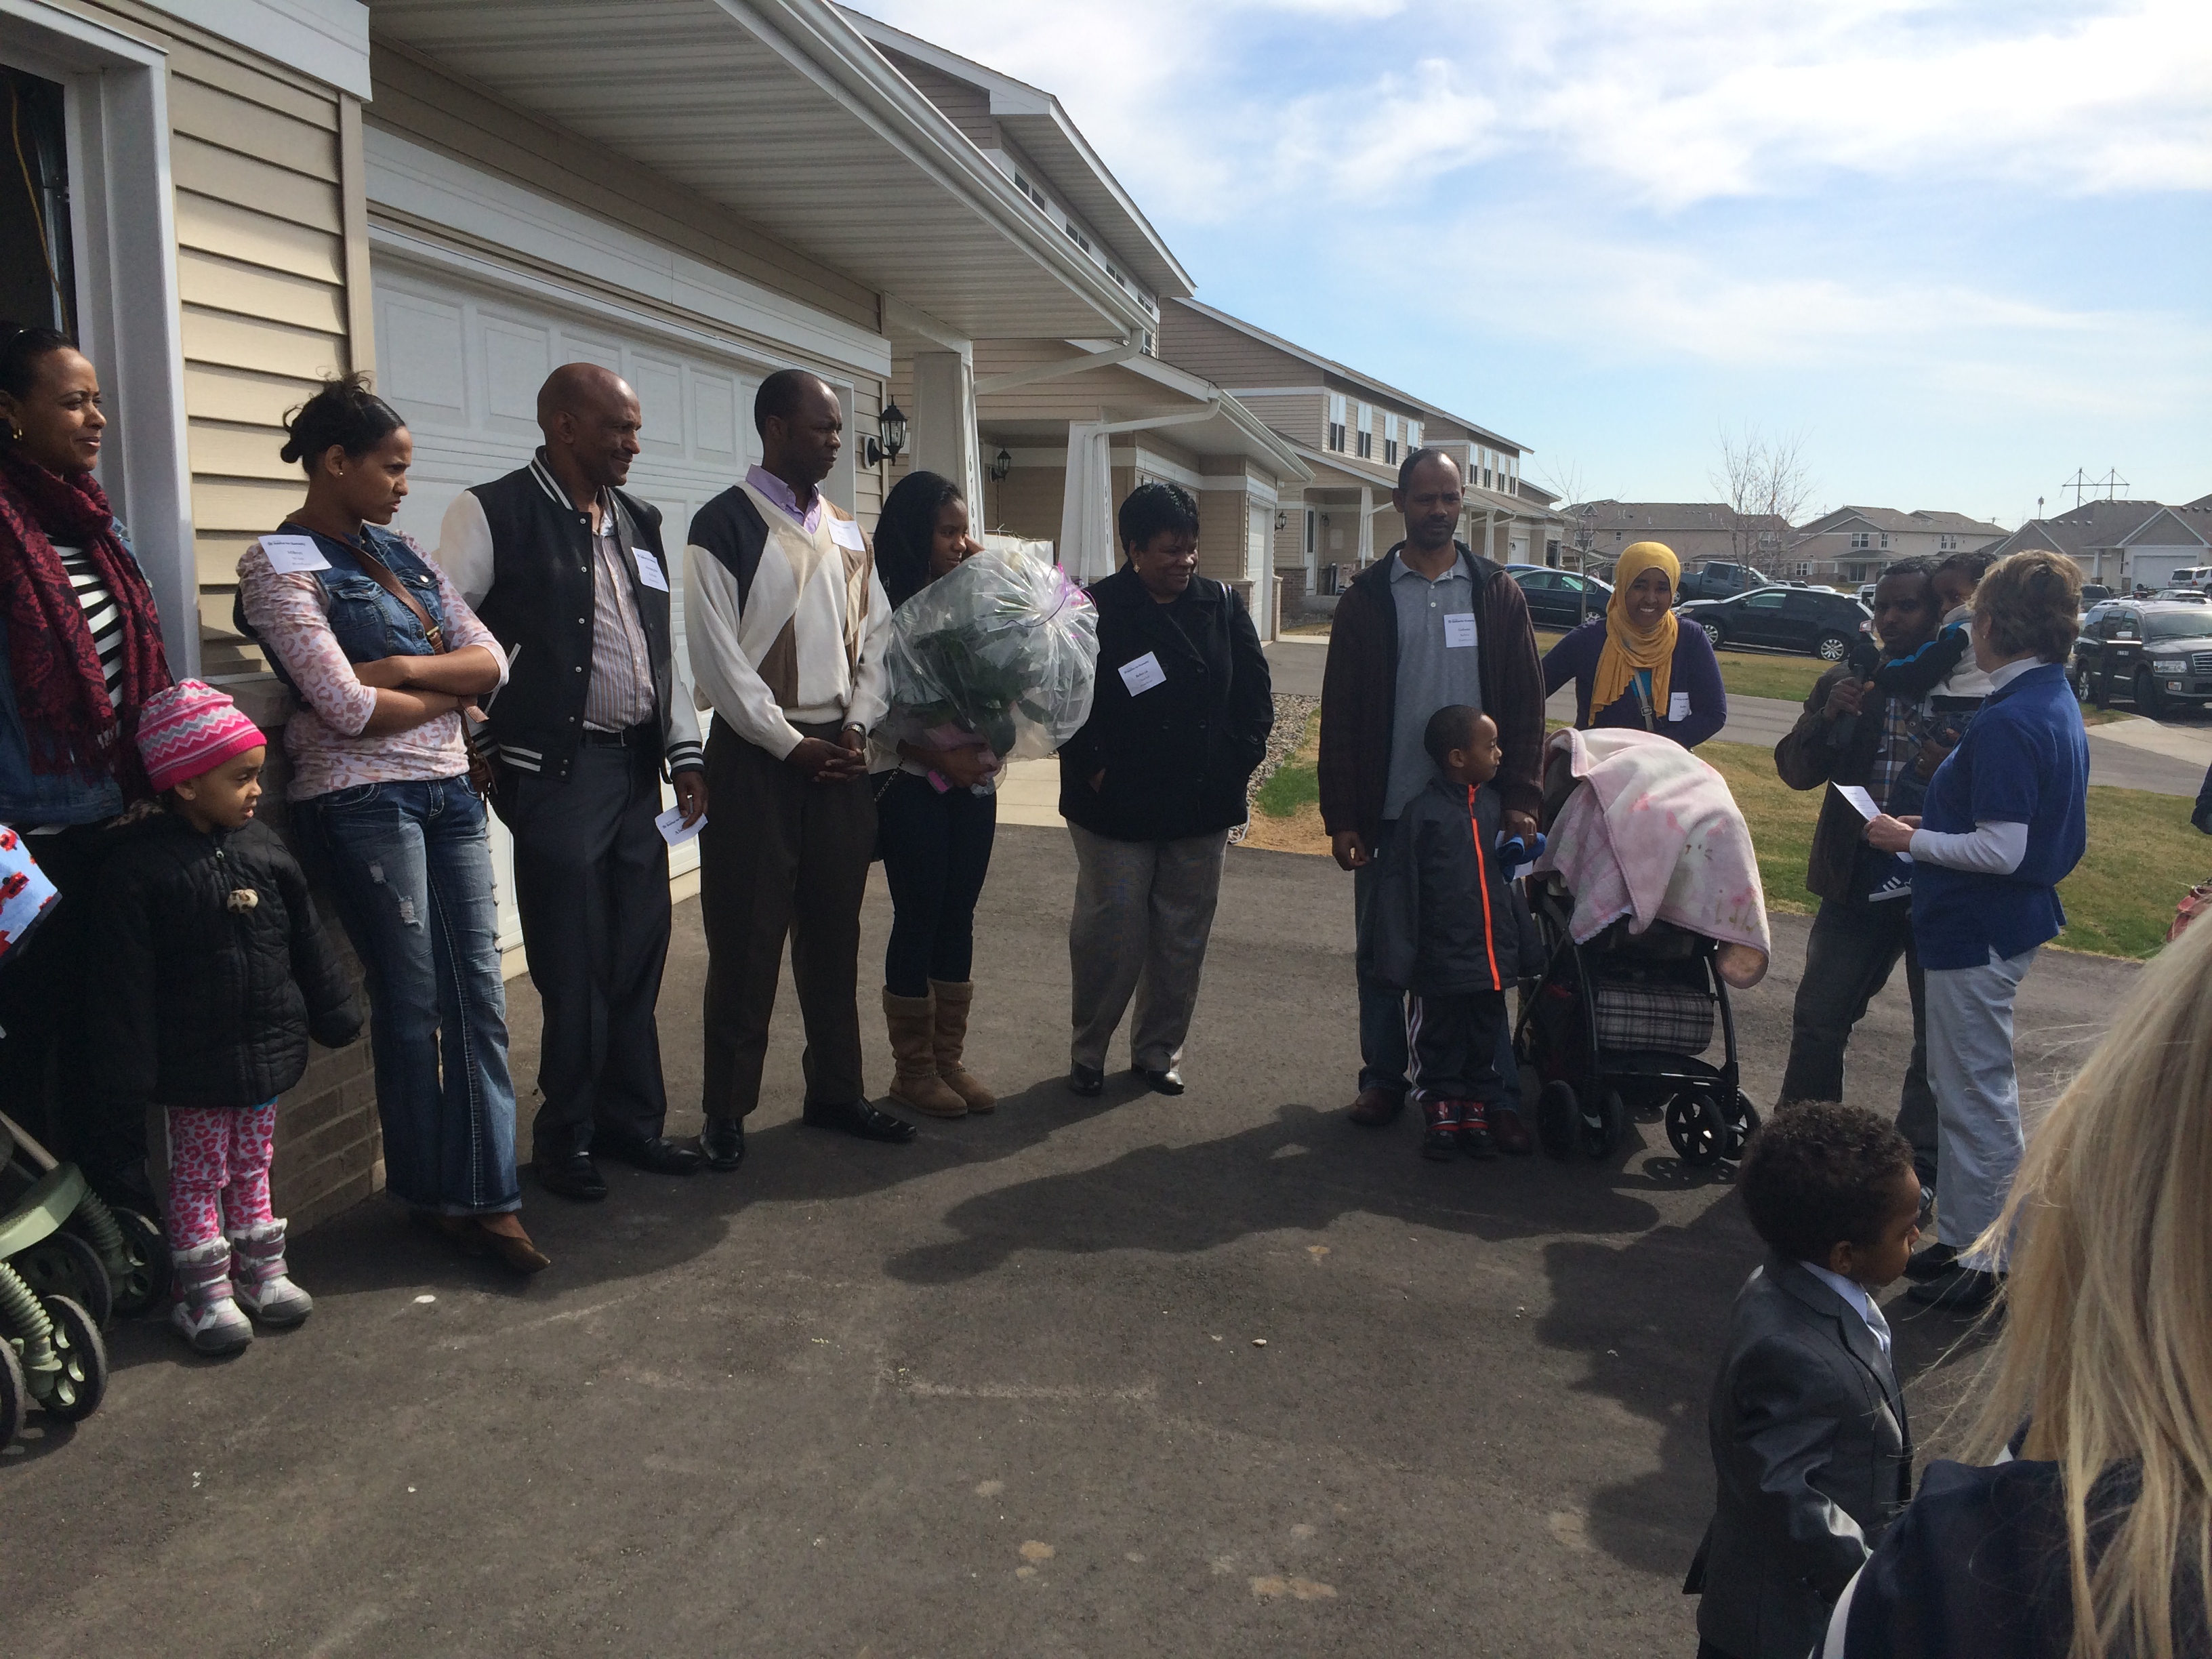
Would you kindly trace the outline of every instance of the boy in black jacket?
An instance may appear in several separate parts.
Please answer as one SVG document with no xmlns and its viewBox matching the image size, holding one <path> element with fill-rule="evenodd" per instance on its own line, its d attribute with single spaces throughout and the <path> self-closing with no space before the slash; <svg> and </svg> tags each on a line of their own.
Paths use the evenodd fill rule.
<svg viewBox="0 0 2212 1659">
<path fill-rule="evenodd" d="M 162 805 L 125 824 L 101 871 L 96 899 L 105 951 L 104 986 L 92 1010 L 92 1088 L 102 1100 L 131 1109 L 159 1101 L 166 1109 L 170 1164 L 167 1224 L 177 1296 L 172 1323 L 198 1352 L 227 1354 L 246 1346 L 253 1332 L 240 1306 L 266 1325 L 295 1325 L 308 1316 L 313 1300 L 288 1278 L 285 1223 L 271 1213 L 269 1183 L 277 1097 L 304 1073 L 309 1036 L 330 1048 L 353 1042 L 362 1024 L 347 976 L 325 939 L 301 869 L 276 834 L 253 819 L 265 749 L 260 732 L 221 691 L 187 679 L 147 702 L 137 743 Z"/>
<path fill-rule="evenodd" d="M 1503 1092 L 1495 1062 L 1506 1010 L 1505 989 L 1519 975 L 1517 905 L 1498 853 L 1503 803 L 1492 783 L 1503 761 L 1496 725 L 1468 705 L 1447 705 L 1432 714 L 1424 732 L 1424 746 L 1438 769 L 1422 793 L 1404 808 L 1387 854 L 1381 860 L 1360 949 L 1371 983 L 1411 993 L 1407 1018 L 1413 1095 L 1425 1112 L 1424 1156 L 1443 1160 L 1460 1149 L 1478 1158 L 1494 1158 L 1498 1149 L 1486 1117 Z"/>
</svg>

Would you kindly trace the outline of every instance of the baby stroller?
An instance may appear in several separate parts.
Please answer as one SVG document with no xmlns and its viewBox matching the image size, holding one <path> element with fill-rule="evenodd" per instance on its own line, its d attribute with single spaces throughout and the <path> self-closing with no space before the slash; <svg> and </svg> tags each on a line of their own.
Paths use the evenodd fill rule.
<svg viewBox="0 0 2212 1659">
<path fill-rule="evenodd" d="M 1522 882 L 1536 936 L 1533 974 L 1524 979 L 1515 1045 L 1516 1060 L 1534 1076 L 1537 1139 L 1553 1158 L 1609 1158 L 1624 1140 L 1632 1111 L 1662 1115 L 1670 1144 L 1686 1164 L 1700 1167 L 1739 1160 L 1759 1116 L 1741 1089 L 1729 978 L 1749 984 L 1764 972 L 1764 948 L 1749 950 L 1757 970 L 1744 977 L 1745 947 L 1652 914 L 1651 893 L 1668 889 L 1671 872 L 1651 862 L 1686 856 L 1663 837 L 1677 836 L 1699 790 L 1719 792 L 1706 817 L 1749 871 L 1751 908 L 1762 947 L 1765 924 L 1747 832 L 1718 775 L 1666 739 L 1641 732 L 1560 732 L 1547 745 L 1543 812 L 1553 850 Z M 1577 896 L 1561 867 L 1604 871 L 1595 915 L 1615 917 L 1578 942 L 1574 937 Z M 1610 761 L 1620 764 L 1607 787 L 1644 794 L 1639 807 L 1662 793 L 1681 811 L 1609 812 L 1589 775 Z M 1640 850 L 1645 866 L 1632 876 L 1640 849 L 1615 853 L 1608 838 L 1640 834 L 1646 827 L 1663 839 L 1659 851 Z M 1647 925 L 1632 932 L 1638 914 L 1618 914 L 1635 901 Z M 1700 844 L 1699 861 L 1711 864 L 1711 840 Z M 1721 1051 L 1711 1054 L 1717 1015 Z"/>
</svg>

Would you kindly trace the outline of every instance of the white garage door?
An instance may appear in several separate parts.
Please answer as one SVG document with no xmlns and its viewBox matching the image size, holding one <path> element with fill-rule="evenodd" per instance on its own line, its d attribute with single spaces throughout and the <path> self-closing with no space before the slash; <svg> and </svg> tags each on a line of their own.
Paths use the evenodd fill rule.
<svg viewBox="0 0 2212 1659">
<path fill-rule="evenodd" d="M 406 419 L 416 447 L 410 494 L 395 524 L 434 553 L 442 514 L 459 491 L 525 465 L 540 441 L 535 420 L 537 391 L 553 368 L 568 362 L 595 362 L 622 374 L 639 395 L 644 422 L 628 489 L 662 510 L 664 540 L 680 549 L 694 512 L 743 474 L 758 456 L 750 408 L 759 374 L 738 363 L 676 350 L 661 340 L 628 337 L 596 317 L 562 315 L 537 301 L 380 259 L 373 267 L 379 390 Z M 494 823 L 502 948 L 520 944 L 506 832 Z M 679 659 L 682 637 L 682 559 L 669 568 Z M 696 867 L 696 842 L 674 849 L 671 872 L 679 878 Z"/>
</svg>

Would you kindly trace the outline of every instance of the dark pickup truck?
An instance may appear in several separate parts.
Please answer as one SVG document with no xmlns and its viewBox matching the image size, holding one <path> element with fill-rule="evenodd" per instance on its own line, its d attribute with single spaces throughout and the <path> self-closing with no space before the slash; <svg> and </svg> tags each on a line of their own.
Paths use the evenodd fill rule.
<svg viewBox="0 0 2212 1659">
<path fill-rule="evenodd" d="M 1677 594 L 1677 603 L 1702 599 L 1726 599 L 1768 584 L 1769 579 L 1754 567 L 1729 562 L 1706 562 L 1695 570 L 1684 570 Z"/>
</svg>

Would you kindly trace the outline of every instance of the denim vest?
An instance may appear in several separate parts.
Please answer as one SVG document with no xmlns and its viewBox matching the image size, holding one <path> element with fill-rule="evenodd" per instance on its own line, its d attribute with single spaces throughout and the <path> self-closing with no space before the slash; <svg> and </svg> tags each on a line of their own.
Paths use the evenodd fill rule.
<svg viewBox="0 0 2212 1659">
<path fill-rule="evenodd" d="M 88 777 L 74 768 L 58 773 L 33 773 L 31 765 L 31 749 L 15 691 L 4 628 L 0 628 L 0 823 L 21 830 L 52 824 L 94 823 L 118 814 L 125 805 L 120 785 L 109 771 Z M 112 525 L 119 542 L 137 557 L 121 524 Z"/>
<path fill-rule="evenodd" d="M 420 621 L 368 572 L 350 544 L 317 532 L 309 532 L 330 568 L 311 573 L 323 590 L 327 618 L 335 640 L 349 661 L 361 663 L 400 655 L 437 654 Z M 441 631 L 449 624 L 439 592 L 438 576 L 401 537 L 366 524 L 362 532 L 369 547 Z M 298 689 L 273 652 L 266 653 L 276 674 L 297 694 Z M 234 612 L 241 632 L 246 632 L 241 604 Z M 288 526 L 285 533 L 301 533 L 303 526 Z"/>
</svg>

